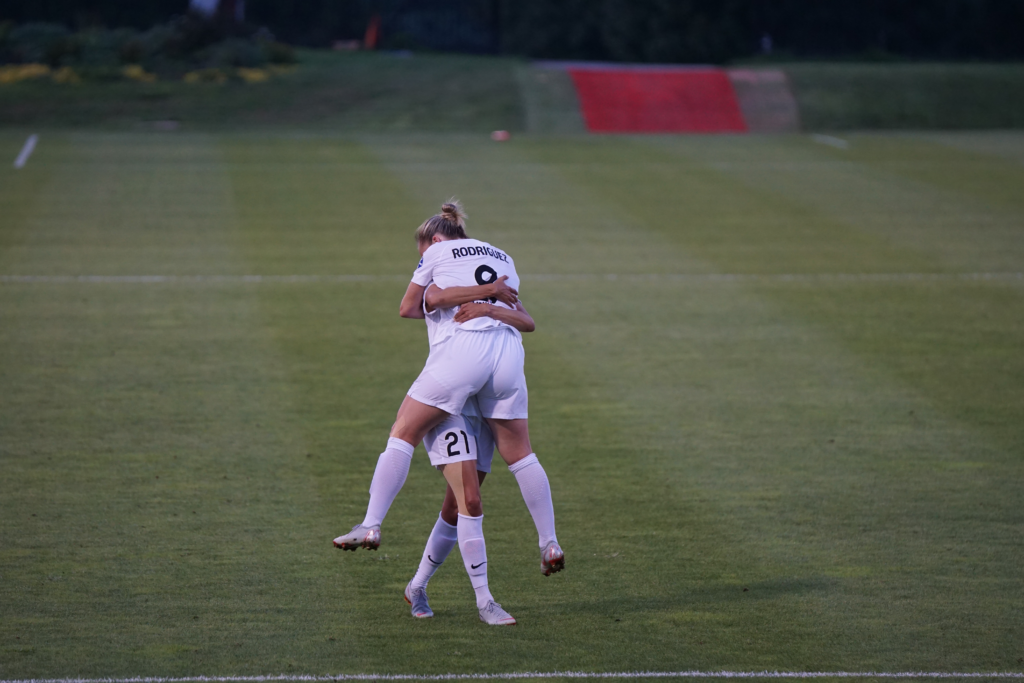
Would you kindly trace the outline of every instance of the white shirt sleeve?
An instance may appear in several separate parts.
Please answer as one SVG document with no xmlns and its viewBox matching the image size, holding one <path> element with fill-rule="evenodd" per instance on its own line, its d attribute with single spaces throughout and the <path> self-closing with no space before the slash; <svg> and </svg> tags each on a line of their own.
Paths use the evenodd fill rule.
<svg viewBox="0 0 1024 683">
<path fill-rule="evenodd" d="M 414 272 L 411 281 L 415 284 L 426 287 L 430 284 L 433 279 L 433 273 L 434 267 L 441 250 L 433 248 L 437 245 L 432 245 L 423 255 L 417 268 Z"/>
</svg>

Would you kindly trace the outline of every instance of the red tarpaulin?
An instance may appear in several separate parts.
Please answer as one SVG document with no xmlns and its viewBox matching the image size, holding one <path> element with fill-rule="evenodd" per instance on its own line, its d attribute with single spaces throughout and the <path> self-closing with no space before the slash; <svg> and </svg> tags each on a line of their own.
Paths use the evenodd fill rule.
<svg viewBox="0 0 1024 683">
<path fill-rule="evenodd" d="M 569 72 L 576 86 L 584 119 L 588 129 L 593 132 L 691 132 L 704 133 L 727 132 L 746 132 L 746 126 L 730 81 L 724 70 L 712 68 L 688 69 L 657 68 L 641 69 L 619 69 L 611 68 L 570 68 Z"/>
</svg>

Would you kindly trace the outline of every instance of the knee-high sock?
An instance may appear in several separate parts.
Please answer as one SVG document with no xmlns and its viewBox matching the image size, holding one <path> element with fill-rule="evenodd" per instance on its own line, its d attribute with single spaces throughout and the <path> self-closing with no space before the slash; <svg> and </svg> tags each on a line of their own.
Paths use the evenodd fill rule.
<svg viewBox="0 0 1024 683">
<path fill-rule="evenodd" d="M 549 542 L 556 541 L 554 513 L 550 485 L 545 471 L 534 453 L 510 466 L 510 470 L 515 476 L 520 487 L 523 498 L 535 523 L 539 538 L 539 545 L 542 549 Z"/>
<path fill-rule="evenodd" d="M 408 474 L 415 446 L 400 439 L 389 438 L 386 450 L 380 455 L 370 487 L 370 500 L 362 526 L 373 526 L 381 524 L 394 500 L 404 484 Z"/>
<path fill-rule="evenodd" d="M 458 541 L 457 526 L 450 525 L 443 520 L 440 515 L 429 537 L 418 569 L 411 583 L 414 588 L 425 588 L 429 580 L 445 560 Z"/>
<path fill-rule="evenodd" d="M 476 600 L 478 608 L 482 608 L 494 599 L 488 589 L 486 548 L 482 530 L 483 516 L 475 517 L 465 516 L 459 513 L 457 528 L 458 539 L 460 550 L 466 570 L 469 575 L 471 583 L 476 593 Z"/>
</svg>

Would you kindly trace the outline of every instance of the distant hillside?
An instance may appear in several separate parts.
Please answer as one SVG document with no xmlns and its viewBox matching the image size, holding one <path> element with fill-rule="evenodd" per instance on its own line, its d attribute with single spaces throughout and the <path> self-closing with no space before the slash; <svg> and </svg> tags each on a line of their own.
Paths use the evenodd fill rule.
<svg viewBox="0 0 1024 683">
<path fill-rule="evenodd" d="M 279 70 L 262 82 L 104 82 L 58 83 L 51 74 L 4 85 L 0 76 L 0 126 L 79 126 L 115 128 L 174 125 L 200 129 L 219 129 L 243 126 L 289 126 L 326 128 L 343 132 L 430 131 L 485 133 L 498 129 L 554 134 L 583 132 L 574 92 L 569 80 L 539 73 L 522 59 L 394 52 L 352 53 L 306 50 L 298 52 L 299 64 L 293 71 Z M 1024 127 L 1024 65 L 798 63 L 771 65 L 789 75 L 804 130 L 1013 128 Z"/>
</svg>

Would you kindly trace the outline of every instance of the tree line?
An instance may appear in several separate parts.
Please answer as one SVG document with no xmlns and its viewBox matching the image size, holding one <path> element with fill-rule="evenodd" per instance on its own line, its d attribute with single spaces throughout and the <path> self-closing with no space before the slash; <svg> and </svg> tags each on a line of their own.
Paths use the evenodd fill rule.
<svg viewBox="0 0 1024 683">
<path fill-rule="evenodd" d="M 304 0 L 245 0 L 246 21 L 268 29 L 280 39 L 298 45 L 325 47 L 337 40 L 361 38 L 372 17 L 378 16 L 382 48 L 509 54 L 544 59 L 567 59 L 645 62 L 690 62 L 721 63 L 768 54 L 775 58 L 864 59 L 1011 60 L 1024 58 L 1024 0 Z M 0 0 L 0 20 L 60 22 L 78 27 L 89 25 L 147 27 L 186 12 L 186 0 Z"/>
</svg>

